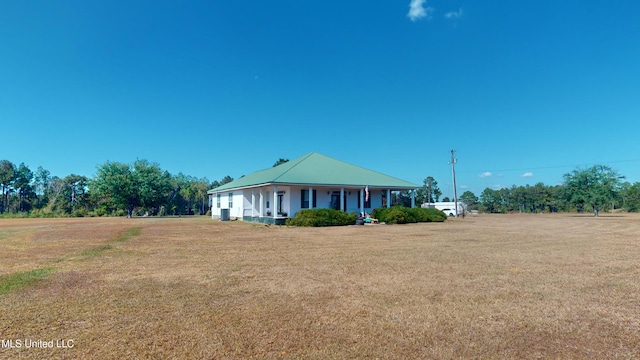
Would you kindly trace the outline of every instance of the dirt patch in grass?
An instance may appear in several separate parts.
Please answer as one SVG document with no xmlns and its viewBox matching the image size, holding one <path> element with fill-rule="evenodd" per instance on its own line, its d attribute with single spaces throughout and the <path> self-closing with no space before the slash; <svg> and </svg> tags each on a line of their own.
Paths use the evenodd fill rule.
<svg viewBox="0 0 640 360">
<path fill-rule="evenodd" d="M 640 358 L 640 257 L 638 216 L 600 217 L 553 215 L 482 215 L 436 223 L 388 226 L 321 228 L 268 227 L 238 222 L 225 223 L 203 218 L 177 219 L 43 219 L 44 224 L 28 219 L 0 220 L 0 231 L 12 231 L 0 241 L 0 273 L 13 273 L 23 258 L 32 269 L 46 267 L 52 256 L 64 258 L 108 245 L 112 247 L 80 261 L 62 261 L 56 264 L 57 272 L 42 282 L 0 296 L 0 308 L 4 309 L 2 332 L 5 339 L 74 339 L 74 349 L 0 349 L 0 357 L 175 358 L 388 358 Z M 45 247 L 56 254 L 32 260 L 25 252 L 44 248 L 43 239 L 52 242 Z M 13 248 L 13 258 L 3 252 Z"/>
</svg>

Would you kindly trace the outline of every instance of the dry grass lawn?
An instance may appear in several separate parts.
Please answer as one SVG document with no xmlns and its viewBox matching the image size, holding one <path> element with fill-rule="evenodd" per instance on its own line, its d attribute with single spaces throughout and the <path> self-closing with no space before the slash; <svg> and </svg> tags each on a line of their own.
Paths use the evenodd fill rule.
<svg viewBox="0 0 640 360">
<path fill-rule="evenodd" d="M 640 217 L 636 215 L 606 215 L 599 217 L 566 215 L 484 215 L 438 223 L 327 228 L 286 228 L 234 222 L 223 223 L 206 218 L 176 219 L 0 219 L 0 282 L 12 282 L 16 275 L 47 268 L 40 279 L 27 282 L 0 294 L 0 340 L 5 340 L 0 358 L 159 358 L 230 359 L 242 358 L 323 359 L 363 358 L 402 359 L 496 358 L 629 359 L 640 357 Z M 70 340 L 74 348 L 26 348 L 24 340 Z M 7 348 L 10 340 L 23 342 L 21 348 Z"/>
</svg>

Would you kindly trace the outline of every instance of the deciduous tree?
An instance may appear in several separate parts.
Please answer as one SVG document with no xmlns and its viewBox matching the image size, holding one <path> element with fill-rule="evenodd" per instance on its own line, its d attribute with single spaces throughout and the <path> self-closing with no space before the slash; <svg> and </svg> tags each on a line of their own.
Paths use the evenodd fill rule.
<svg viewBox="0 0 640 360">
<path fill-rule="evenodd" d="M 51 182 L 53 194 L 48 206 L 49 210 L 58 213 L 71 214 L 75 216 L 83 216 L 88 209 L 88 192 L 89 178 L 81 175 L 71 174 L 62 179 L 54 177 Z"/>
<path fill-rule="evenodd" d="M 117 207 L 127 210 L 127 216 L 131 218 L 134 207 L 139 204 L 139 193 L 136 187 L 136 183 L 133 176 L 131 166 L 128 164 L 108 161 L 98 167 L 96 175 L 92 184 L 95 190 L 101 197 Z"/>
<path fill-rule="evenodd" d="M 478 202 L 478 197 L 472 192 L 468 190 L 467 190 L 460 196 L 460 200 L 466 204 L 469 209 L 473 208 Z"/>
<path fill-rule="evenodd" d="M 580 210 L 590 206 L 594 212 L 594 216 L 598 216 L 600 209 L 609 204 L 615 199 L 616 193 L 620 190 L 621 181 L 624 177 L 619 175 L 616 171 L 607 166 L 600 165 L 596 165 L 586 169 L 576 169 L 571 172 L 564 175 L 566 190 L 566 195 L 569 201 L 575 205 Z"/>
<path fill-rule="evenodd" d="M 631 184 L 627 182 L 624 187 L 624 189 L 621 194 L 623 206 L 626 210 L 633 212 L 640 211 L 640 182 L 638 182 Z"/>
<path fill-rule="evenodd" d="M 501 194 L 499 190 L 495 190 L 487 188 L 480 194 L 480 200 L 485 211 L 491 213 L 497 212 L 501 212 L 502 208 L 502 198 Z"/>
</svg>

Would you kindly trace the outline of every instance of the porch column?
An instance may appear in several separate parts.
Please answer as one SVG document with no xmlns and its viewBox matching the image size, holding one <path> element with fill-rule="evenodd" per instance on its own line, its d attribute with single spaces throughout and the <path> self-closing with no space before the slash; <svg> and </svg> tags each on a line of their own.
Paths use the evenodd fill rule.
<svg viewBox="0 0 640 360">
<path fill-rule="evenodd" d="M 387 189 L 387 193 L 386 198 L 387 196 L 387 202 L 386 207 L 389 208 L 391 207 L 391 190 L 389 189 Z"/>
<path fill-rule="evenodd" d="M 412 190 L 411 193 L 411 207 L 414 208 L 415 206 L 415 190 Z"/>
<path fill-rule="evenodd" d="M 311 187 L 309 187 L 309 209 L 313 209 L 314 208 L 313 203 L 313 188 Z"/>
<path fill-rule="evenodd" d="M 278 187 L 276 186 L 274 186 L 273 197 L 274 197 L 273 201 L 274 207 L 273 211 L 273 215 L 274 219 L 277 215 L 278 211 Z"/>
<path fill-rule="evenodd" d="M 251 205 L 252 209 L 251 216 L 254 217 L 255 215 L 255 191 L 256 190 L 252 189 L 251 198 Z"/>
<path fill-rule="evenodd" d="M 365 190 L 364 188 L 360 190 L 360 212 L 364 217 L 364 206 L 365 194 Z"/>
<path fill-rule="evenodd" d="M 341 188 L 340 191 L 340 207 L 341 211 L 345 211 L 344 196 L 344 188 Z"/>
<path fill-rule="evenodd" d="M 259 189 L 260 205 L 260 212 L 259 216 L 262 217 L 264 213 L 263 210 L 263 206 L 264 202 L 263 197 L 263 189 L 261 188 Z"/>
</svg>

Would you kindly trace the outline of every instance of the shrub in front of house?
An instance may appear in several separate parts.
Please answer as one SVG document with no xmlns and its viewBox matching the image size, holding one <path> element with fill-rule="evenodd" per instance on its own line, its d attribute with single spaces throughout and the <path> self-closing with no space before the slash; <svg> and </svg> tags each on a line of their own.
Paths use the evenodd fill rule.
<svg viewBox="0 0 640 360">
<path fill-rule="evenodd" d="M 401 206 L 394 206 L 390 208 L 378 208 L 373 210 L 371 216 L 381 222 L 389 224 L 399 224 L 423 222 L 442 222 L 446 220 L 447 216 L 441 211 L 436 209 L 414 208 L 409 208 Z"/>
<path fill-rule="evenodd" d="M 294 226 L 318 227 L 323 226 L 335 226 L 354 225 L 357 217 L 355 213 L 348 213 L 333 209 L 304 209 L 297 212 L 293 218 L 287 220 L 286 225 Z"/>
<path fill-rule="evenodd" d="M 406 211 L 406 208 L 398 206 L 394 206 L 396 207 L 375 209 L 372 212 L 371 216 L 381 222 L 389 224 L 403 224 L 407 223 L 407 219 L 408 211 Z"/>
<path fill-rule="evenodd" d="M 426 221 L 437 222 L 443 222 L 448 219 L 448 217 L 443 211 L 433 208 L 416 208 L 426 213 L 429 220 Z"/>
</svg>

